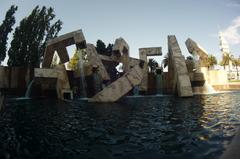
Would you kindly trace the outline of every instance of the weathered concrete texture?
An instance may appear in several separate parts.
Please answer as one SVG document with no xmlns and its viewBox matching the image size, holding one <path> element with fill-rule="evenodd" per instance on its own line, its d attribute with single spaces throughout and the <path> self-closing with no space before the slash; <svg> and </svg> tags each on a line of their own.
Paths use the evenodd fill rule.
<svg viewBox="0 0 240 159">
<path fill-rule="evenodd" d="M 34 75 L 35 78 L 56 78 L 57 80 L 56 88 L 58 97 L 59 99 L 63 99 L 63 93 L 67 91 L 70 91 L 70 86 L 68 77 L 67 72 L 64 65 L 59 65 L 54 69 L 45 69 L 35 68 Z"/>
<path fill-rule="evenodd" d="M 192 39 L 188 38 L 185 43 L 187 48 L 189 52 L 189 53 L 194 54 L 192 53 L 197 53 L 197 55 L 199 55 L 201 57 L 208 57 L 208 55 L 207 51 L 194 41 Z"/>
<path fill-rule="evenodd" d="M 141 60 L 135 58 L 129 57 L 129 67 L 132 68 L 136 65 L 138 65 Z"/>
<path fill-rule="evenodd" d="M 45 52 L 42 67 L 45 68 L 49 68 L 51 64 L 53 56 L 56 50 L 60 58 L 61 63 L 64 63 L 69 61 L 69 58 L 66 47 L 71 45 L 76 44 L 77 48 L 86 48 L 86 41 L 84 36 L 82 32 L 82 30 L 78 30 L 60 36 L 48 41 Z"/>
<path fill-rule="evenodd" d="M 184 56 L 182 54 L 176 38 L 174 35 L 170 35 L 169 37 L 168 35 L 168 42 L 169 60 L 172 66 L 168 67 L 173 69 L 168 71 L 173 74 L 174 81 L 173 79 L 173 92 L 177 92 L 175 91 L 176 87 L 177 89 L 178 96 L 183 97 L 193 96 L 193 94 L 190 80 L 187 69 Z"/>
<path fill-rule="evenodd" d="M 198 56 L 199 58 L 199 60 L 195 62 L 197 62 L 197 65 L 195 66 L 201 67 L 199 66 L 204 67 L 206 65 L 206 61 L 208 57 L 208 55 L 207 51 L 194 41 L 192 39 L 188 38 L 185 43 L 188 50 L 190 54 L 191 54 L 195 57 Z M 199 68 L 196 69 L 199 70 Z"/>
<path fill-rule="evenodd" d="M 116 39 L 114 44 L 113 47 L 113 53 L 112 57 L 115 61 L 119 61 L 120 63 L 120 60 L 123 64 L 123 70 L 124 72 L 128 72 L 130 68 L 129 65 L 129 46 L 126 41 L 122 38 L 117 38 L 119 39 Z"/>
<path fill-rule="evenodd" d="M 151 47 L 147 48 L 139 48 L 139 55 L 140 59 L 145 61 L 146 63 L 147 61 L 147 56 L 161 56 L 162 54 L 162 48 L 160 47 Z"/>
<path fill-rule="evenodd" d="M 99 55 L 96 50 L 94 45 L 92 44 L 87 44 L 87 51 L 86 49 L 88 59 L 90 64 L 93 65 L 97 65 L 99 70 L 99 72 L 103 80 L 110 80 L 110 79 L 109 75 L 104 66 L 102 62 L 101 57 L 99 57 Z"/>
<path fill-rule="evenodd" d="M 189 75 L 192 87 L 199 87 L 204 85 L 205 81 L 204 74 L 202 73 L 196 73 L 193 72 L 189 73 Z"/>
<path fill-rule="evenodd" d="M 120 78 L 105 88 L 100 92 L 94 96 L 90 99 L 88 100 L 91 102 L 115 102 L 127 93 L 135 86 L 140 84 L 142 80 L 143 76 L 143 72 L 139 65 L 135 65 L 130 71 L 126 73 Z"/>
<path fill-rule="evenodd" d="M 129 54 L 129 46 L 126 41 L 122 38 L 121 37 L 117 39 L 116 39 L 114 44 L 113 47 L 113 51 L 115 55 L 118 53 L 120 53 L 120 55 L 127 54 Z"/>
<path fill-rule="evenodd" d="M 143 91 L 148 91 L 148 73 L 147 56 L 161 56 L 162 54 L 162 48 L 160 47 L 150 47 L 148 48 L 140 48 L 139 51 L 139 56 L 141 60 L 145 61 L 144 68 L 144 75 L 143 80 L 140 86 L 140 90 Z"/>
</svg>

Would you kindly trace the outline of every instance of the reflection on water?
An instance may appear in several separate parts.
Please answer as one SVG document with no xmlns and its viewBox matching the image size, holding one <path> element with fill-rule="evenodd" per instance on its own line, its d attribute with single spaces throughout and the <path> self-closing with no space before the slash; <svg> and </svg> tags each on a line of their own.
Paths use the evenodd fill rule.
<svg viewBox="0 0 240 159">
<path fill-rule="evenodd" d="M 162 97 L 134 98 L 124 98 L 121 103 L 99 104 L 80 102 L 79 101 L 68 103 L 50 100 L 18 100 L 8 101 L 6 107 L 0 114 L 0 157 L 27 158 L 106 158 L 134 158 L 138 159 L 145 158 L 149 159 L 156 158 L 209 158 L 213 159 L 219 157 L 230 142 L 240 124 L 240 102 L 239 97 L 240 93 L 226 93 L 213 95 L 197 96 L 190 98 Z"/>
</svg>

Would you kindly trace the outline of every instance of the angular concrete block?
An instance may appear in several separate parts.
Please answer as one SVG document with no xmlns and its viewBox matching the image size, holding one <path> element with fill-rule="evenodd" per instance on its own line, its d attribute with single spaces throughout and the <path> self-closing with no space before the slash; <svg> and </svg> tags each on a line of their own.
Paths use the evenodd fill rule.
<svg viewBox="0 0 240 159">
<path fill-rule="evenodd" d="M 187 48 L 190 54 L 191 52 L 191 54 L 195 53 L 199 56 L 204 58 L 208 57 L 208 54 L 206 50 L 194 41 L 192 39 L 188 38 L 185 43 Z"/>
<path fill-rule="evenodd" d="M 86 50 L 88 59 L 90 64 L 93 65 L 97 65 L 99 68 L 99 72 L 103 80 L 110 80 L 110 78 L 107 71 L 106 71 L 105 67 L 102 62 L 101 57 L 100 59 L 99 55 L 96 50 L 95 46 L 92 44 L 87 44 L 87 48 Z"/>
<path fill-rule="evenodd" d="M 49 68 L 51 65 L 52 60 L 55 50 L 53 46 L 49 45 L 50 46 L 46 46 L 45 53 L 44 52 L 44 57 L 42 65 L 42 67 Z"/>
<path fill-rule="evenodd" d="M 121 37 L 117 39 L 116 39 L 114 44 L 113 47 L 113 52 L 118 52 L 122 55 L 125 54 L 129 54 L 129 46 L 126 41 L 122 38 Z"/>
<path fill-rule="evenodd" d="M 105 88 L 100 92 L 94 96 L 90 99 L 89 98 L 89 102 L 115 102 L 131 90 L 135 85 L 139 85 L 141 83 L 143 76 L 143 72 L 139 65 L 134 66 L 129 72 L 126 73 L 120 78 Z"/>
<path fill-rule="evenodd" d="M 144 68 L 144 76 L 142 82 L 140 86 L 140 90 L 143 91 L 147 91 L 148 89 L 148 73 L 147 56 L 161 56 L 162 54 L 162 48 L 160 47 L 151 47 L 147 48 L 140 48 L 139 51 L 139 56 L 141 60 L 145 61 Z"/>
<path fill-rule="evenodd" d="M 67 72 L 64 65 L 57 65 L 55 69 L 45 69 L 35 68 L 34 73 L 34 77 L 40 80 L 41 81 L 40 79 L 49 78 L 56 78 L 57 80 L 56 88 L 57 94 L 59 99 L 64 99 L 63 94 L 63 90 L 70 90 L 70 86 L 68 77 Z"/>
<path fill-rule="evenodd" d="M 176 38 L 174 35 L 170 35 L 169 37 L 168 35 L 168 48 L 170 64 L 173 65 L 168 67 L 173 69 L 170 72 L 174 78 L 173 79 L 173 93 L 175 92 L 175 88 L 177 88 L 178 96 L 183 97 L 193 96 L 193 94 L 190 80 L 186 65 L 185 60 L 182 54 Z"/>
<path fill-rule="evenodd" d="M 120 63 L 120 60 L 123 64 L 123 70 L 124 72 L 128 72 L 130 68 L 129 65 L 129 47 L 126 41 L 122 38 L 117 38 L 119 39 L 116 39 L 114 44 L 113 47 L 113 53 L 112 57 L 115 61 L 119 61 Z"/>
<path fill-rule="evenodd" d="M 162 48 L 160 47 L 149 47 L 147 48 L 140 48 L 139 51 L 139 55 L 140 59 L 145 61 L 146 63 L 147 61 L 147 56 L 161 56 L 162 54 Z"/>
<path fill-rule="evenodd" d="M 39 68 L 35 68 L 34 71 L 34 77 L 38 77 L 49 78 L 58 78 L 58 71 L 57 71 L 54 69 L 49 69 Z"/>
<path fill-rule="evenodd" d="M 66 47 L 75 44 L 79 48 L 86 48 L 86 41 L 84 36 L 82 32 L 82 30 L 76 30 L 78 31 L 71 32 L 60 36 L 48 41 L 47 44 L 46 49 L 44 54 L 44 58 L 42 66 L 44 68 L 49 68 L 51 64 L 54 52 L 56 50 L 61 60 L 61 63 L 64 63 L 69 61 L 69 58 Z"/>
<path fill-rule="evenodd" d="M 61 64 L 62 63 L 65 63 L 69 61 L 69 58 L 68 53 L 66 47 L 62 45 L 58 45 L 58 46 L 57 50 L 56 50 L 60 59 Z"/>
</svg>

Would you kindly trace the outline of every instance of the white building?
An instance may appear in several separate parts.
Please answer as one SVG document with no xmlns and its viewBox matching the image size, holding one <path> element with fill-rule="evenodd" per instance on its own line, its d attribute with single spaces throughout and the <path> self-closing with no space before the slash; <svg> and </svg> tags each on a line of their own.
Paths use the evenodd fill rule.
<svg viewBox="0 0 240 159">
<path fill-rule="evenodd" d="M 233 56 L 230 49 L 228 42 L 226 41 L 222 32 L 219 32 L 219 42 L 221 43 L 219 43 L 221 54 L 222 52 L 222 57 L 229 55 L 232 57 L 233 57 Z M 228 79 L 231 80 L 237 79 L 237 71 L 235 67 L 233 66 L 232 61 L 229 61 L 229 65 L 226 65 L 225 69 L 229 70 L 228 71 Z"/>
</svg>

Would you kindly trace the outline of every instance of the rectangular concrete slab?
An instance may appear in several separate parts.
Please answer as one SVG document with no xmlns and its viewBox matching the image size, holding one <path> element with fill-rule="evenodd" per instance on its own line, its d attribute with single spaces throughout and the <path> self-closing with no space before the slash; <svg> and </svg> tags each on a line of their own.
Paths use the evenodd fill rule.
<svg viewBox="0 0 240 159">
<path fill-rule="evenodd" d="M 176 38 L 174 35 L 170 35 L 169 37 L 168 35 L 168 48 L 170 64 L 169 68 L 172 68 L 171 70 L 169 69 L 170 75 L 171 73 L 173 78 L 174 76 L 173 83 L 173 93 L 176 92 L 175 88 L 177 88 L 177 90 L 178 96 L 183 97 L 193 96 L 193 94 L 190 80 L 184 56 L 182 54 Z"/>
<path fill-rule="evenodd" d="M 134 67 L 133 67 L 130 71 L 126 73 L 120 78 L 105 88 L 100 92 L 94 96 L 90 99 L 89 98 L 89 102 L 115 102 L 131 90 L 135 85 L 139 85 L 141 83 L 143 76 L 143 72 L 141 68 L 137 65 Z"/>
<path fill-rule="evenodd" d="M 150 47 L 146 48 L 140 48 L 139 51 L 139 56 L 141 60 L 145 61 L 144 68 L 144 76 L 142 82 L 140 86 L 140 90 L 143 91 L 148 91 L 148 67 L 147 62 L 148 64 L 147 57 L 148 56 L 161 56 L 162 54 L 162 48 L 160 47 Z"/>
</svg>

